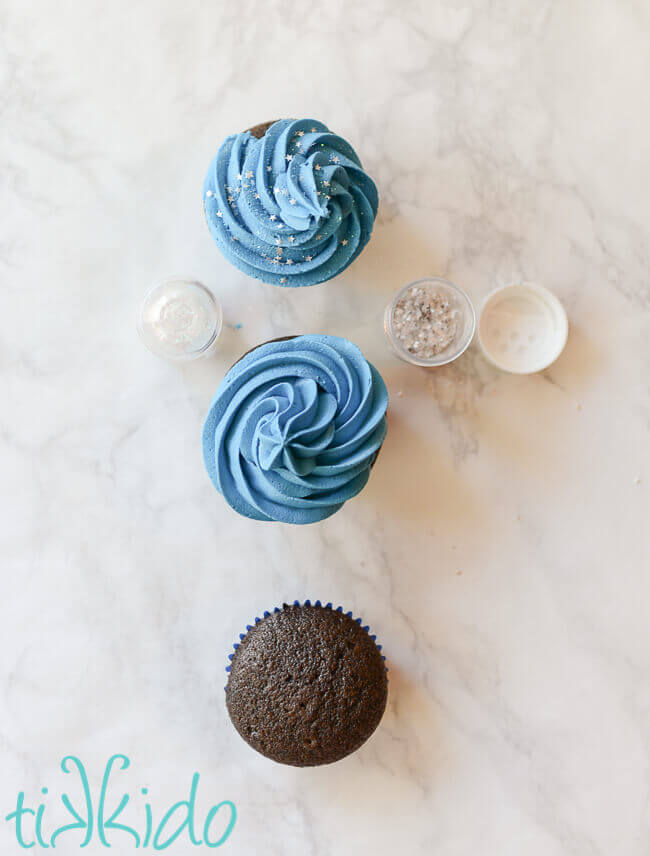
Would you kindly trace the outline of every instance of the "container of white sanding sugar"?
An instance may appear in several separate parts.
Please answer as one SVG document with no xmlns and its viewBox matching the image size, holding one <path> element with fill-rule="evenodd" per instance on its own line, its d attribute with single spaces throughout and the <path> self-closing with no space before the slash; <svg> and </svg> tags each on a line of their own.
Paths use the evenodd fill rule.
<svg viewBox="0 0 650 856">
<path fill-rule="evenodd" d="M 220 334 L 222 326 L 222 311 L 220 303 L 207 287 L 192 277 L 182 276 L 173 276 L 155 284 L 145 295 L 138 318 L 138 332 L 143 343 L 149 351 L 161 358 L 176 362 L 190 361 L 211 353 Z"/>
</svg>

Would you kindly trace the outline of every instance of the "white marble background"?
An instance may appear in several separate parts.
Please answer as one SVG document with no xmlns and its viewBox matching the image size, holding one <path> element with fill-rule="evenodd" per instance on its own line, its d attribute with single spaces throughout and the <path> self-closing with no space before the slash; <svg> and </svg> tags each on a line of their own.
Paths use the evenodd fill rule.
<svg viewBox="0 0 650 856">
<path fill-rule="evenodd" d="M 2 499 L 0 522 L 0 817 L 11 811 L 20 788 L 35 802 L 44 784 L 55 798 L 67 784 L 57 766 L 65 753 L 82 757 L 96 786 L 108 755 L 125 751 L 134 764 L 123 780 L 132 792 L 148 784 L 155 812 L 186 796 L 193 771 L 201 772 L 200 805 L 231 798 L 239 808 L 239 822 L 224 853 L 317 856 L 410 854 L 528 856 L 646 856 L 650 851 L 650 575 L 648 532 L 650 476 L 650 200 L 650 8 L 644 0 L 327 2 L 156 0 L 9 0 L 0 10 L 0 448 Z M 256 342 L 294 332 L 331 332 L 352 338 L 384 373 L 392 395 L 389 436 L 366 492 L 329 521 L 300 529 L 238 519 L 212 489 L 201 465 L 201 419 L 224 369 Z M 223 262 L 202 219 L 201 188 L 204 171 L 224 134 L 284 115 L 319 117 L 352 141 L 381 190 L 381 213 L 372 242 L 352 268 L 325 287 L 287 292 L 251 281 Z M 241 627 L 264 608 L 297 596 L 337 601 L 363 615 L 383 641 L 391 669 L 389 710 L 376 735 L 356 755 L 331 767 L 304 771 L 274 766 L 248 749 L 229 725 L 222 698 L 224 657 Z M 382 309 L 398 285 L 423 274 L 445 274 L 478 300 L 497 283 L 524 276 L 551 286 L 568 308 L 572 332 L 564 356 L 545 374 L 520 379 L 491 369 L 474 348 L 451 367 L 426 372 L 400 363 L 388 351 L 381 328 Z M 134 323 L 138 302 L 152 280 L 179 271 L 200 277 L 220 295 L 228 325 L 214 359 L 180 368 L 158 361 L 139 346 Z M 6 823 L 0 822 L 1 853 L 19 852 Z M 79 852 L 73 836 L 57 852 Z M 179 844 L 169 852 L 202 852 Z M 128 838 L 113 851 L 131 852 Z"/>
</svg>

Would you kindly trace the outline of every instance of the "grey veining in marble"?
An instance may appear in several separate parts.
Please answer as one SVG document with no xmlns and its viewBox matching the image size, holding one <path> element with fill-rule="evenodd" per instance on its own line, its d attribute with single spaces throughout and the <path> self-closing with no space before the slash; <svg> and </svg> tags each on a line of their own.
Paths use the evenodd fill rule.
<svg viewBox="0 0 650 856">
<path fill-rule="evenodd" d="M 109 754 L 125 752 L 132 760 L 128 787 L 148 786 L 157 812 L 186 795 L 193 771 L 201 772 L 201 809 L 222 798 L 236 801 L 240 818 L 224 853 L 315 856 L 391 855 L 646 856 L 650 843 L 650 452 L 650 95 L 650 7 L 641 0 L 345 2 L 113 0 L 21 0 L 0 9 L 0 459 L 2 472 L 0 650 L 0 819 L 14 808 L 17 791 L 62 790 L 61 756 L 82 757 L 96 785 Z M 260 340 L 299 332 L 327 332 L 352 338 L 384 374 L 391 396 L 389 436 L 365 493 L 323 524 L 295 529 L 235 517 L 211 487 L 200 460 L 200 431 L 209 399 L 225 369 Z M 381 208 L 373 240 L 354 265 L 329 285 L 287 292 L 248 279 L 222 260 L 202 219 L 201 188 L 204 171 L 224 134 L 288 114 L 319 117 L 352 142 L 381 189 Z M 384 643 L 390 666 L 390 707 L 378 732 L 356 755 L 326 769 L 279 768 L 251 752 L 229 725 L 222 698 L 224 656 L 241 628 L 262 609 L 303 596 L 337 601 L 365 618 Z M 566 305 L 572 329 L 560 361 L 538 377 L 510 377 L 488 366 L 474 345 L 455 365 L 427 372 L 392 357 L 382 332 L 382 310 L 399 285 L 428 273 L 445 276 L 465 287 L 477 303 L 497 284 L 522 277 L 549 285 Z M 151 281 L 178 271 L 203 279 L 223 300 L 226 327 L 214 358 L 180 368 L 157 361 L 140 346 L 134 330 L 138 303 Z M 13 853 L 10 826 L 0 821 L 0 850 Z M 58 853 L 78 852 L 62 837 Z"/>
</svg>

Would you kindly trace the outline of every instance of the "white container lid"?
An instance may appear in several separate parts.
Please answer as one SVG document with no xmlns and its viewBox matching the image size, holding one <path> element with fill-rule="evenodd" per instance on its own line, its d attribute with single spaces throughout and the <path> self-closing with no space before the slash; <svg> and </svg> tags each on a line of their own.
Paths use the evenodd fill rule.
<svg viewBox="0 0 650 856">
<path fill-rule="evenodd" d="M 478 327 L 478 341 L 487 359 L 500 369 L 511 373 L 526 374 L 537 372 L 546 368 L 558 358 L 565 346 L 568 334 L 568 321 L 566 313 L 558 298 L 546 288 L 532 283 L 518 283 L 498 288 L 487 296 L 480 312 Z"/>
</svg>

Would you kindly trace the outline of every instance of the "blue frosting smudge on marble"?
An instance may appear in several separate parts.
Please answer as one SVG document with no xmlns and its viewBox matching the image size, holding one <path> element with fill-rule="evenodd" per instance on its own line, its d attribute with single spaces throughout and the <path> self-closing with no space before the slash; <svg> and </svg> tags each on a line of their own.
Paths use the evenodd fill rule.
<svg viewBox="0 0 650 856">
<path fill-rule="evenodd" d="M 206 217 L 213 239 L 227 259 L 246 274 L 272 284 L 283 286 L 309 286 L 331 279 L 351 264 L 369 240 L 378 208 L 378 194 L 375 184 L 364 171 L 354 150 L 344 139 L 330 132 L 324 124 L 311 119 L 276 121 L 259 140 L 247 131 L 227 137 L 210 165 L 204 183 L 203 194 Z"/>
<path fill-rule="evenodd" d="M 301 524 L 316 522 L 329 517 L 365 486 L 374 459 L 386 435 L 388 395 L 384 380 L 356 346 L 342 337 L 309 335 L 262 345 L 241 359 L 226 375 L 212 400 L 203 431 L 203 452 L 205 464 L 212 482 L 235 510 L 251 519 Z"/>
</svg>

